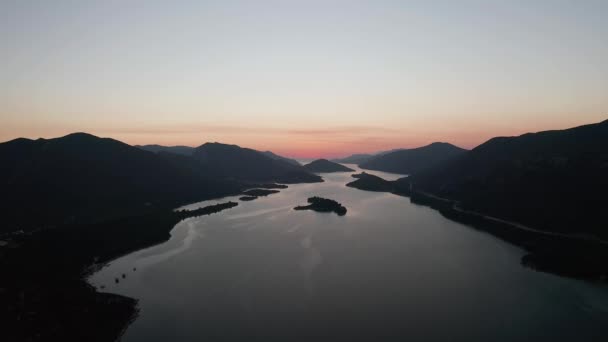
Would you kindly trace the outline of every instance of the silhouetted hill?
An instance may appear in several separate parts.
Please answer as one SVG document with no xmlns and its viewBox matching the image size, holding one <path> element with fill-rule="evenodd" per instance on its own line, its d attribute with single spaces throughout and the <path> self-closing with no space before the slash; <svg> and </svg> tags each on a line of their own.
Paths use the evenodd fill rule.
<svg viewBox="0 0 608 342">
<path fill-rule="evenodd" d="M 606 225 L 608 221 L 608 145 L 608 121 L 567 129 L 525 134 L 518 137 L 504 137 L 494 138 L 451 161 L 414 175 L 410 179 L 416 189 L 461 202 L 461 206 L 503 218 L 516 221 L 546 230 L 572 232 L 589 232 L 606 237 L 608 233 Z"/>
<path fill-rule="evenodd" d="M 152 144 L 150 145 L 136 145 L 135 147 L 148 151 L 157 153 L 164 152 L 168 152 L 187 156 L 191 156 L 194 152 L 196 148 L 187 146 L 165 146 Z M 276 154 L 270 151 L 258 151 L 266 156 L 276 160 L 281 160 L 297 166 L 302 166 L 297 160 L 284 157 Z"/>
<path fill-rule="evenodd" d="M 429 145 L 417 148 L 400 150 L 377 156 L 359 165 L 361 168 L 389 172 L 405 174 L 412 174 L 418 172 L 455 157 L 467 151 L 451 144 L 436 142 Z"/>
<path fill-rule="evenodd" d="M 332 162 L 328 160 L 324 159 L 319 159 L 307 164 L 303 167 L 310 172 L 319 173 L 344 172 L 350 172 L 354 170 L 340 164 Z"/>
<path fill-rule="evenodd" d="M 393 192 L 395 189 L 395 181 L 388 181 L 384 179 L 377 176 L 363 172 L 360 174 L 355 174 L 351 176 L 357 179 L 352 182 L 346 184 L 346 186 L 368 191 L 389 192 Z"/>
<path fill-rule="evenodd" d="M 297 166 L 301 166 L 301 165 L 297 160 L 289 158 L 284 157 L 276 154 L 270 151 L 265 151 L 261 153 L 268 157 L 273 158 L 271 159 L 281 160 L 285 161 L 289 163 Z"/>
<path fill-rule="evenodd" d="M 147 151 L 156 153 L 163 152 L 168 152 L 187 156 L 191 156 L 195 148 L 187 146 L 165 146 L 153 144 L 151 145 L 136 145 L 134 146 Z"/>
<path fill-rule="evenodd" d="M 258 151 L 246 148 L 242 148 L 236 145 L 230 145 L 218 143 L 206 143 L 197 148 L 193 154 L 193 158 L 197 160 L 205 174 L 215 177 L 257 182 L 301 183 L 304 182 L 321 182 L 322 178 L 316 175 L 311 174 L 302 167 L 291 163 L 281 159 L 276 159 L 269 157 Z"/>
<path fill-rule="evenodd" d="M 341 158 L 336 158 L 331 160 L 332 162 L 346 164 L 355 164 L 359 165 L 372 159 L 376 157 L 388 154 L 394 152 L 404 150 L 400 148 L 399 149 L 395 149 L 377 152 L 372 154 L 353 154 L 347 157 Z"/>
<path fill-rule="evenodd" d="M 187 202 L 236 193 L 243 188 L 238 182 L 224 180 L 220 181 L 207 177 L 199 170 L 195 161 L 190 158 L 168 153 L 169 157 L 142 150 L 112 139 L 102 138 L 83 133 L 75 133 L 60 138 L 31 140 L 18 139 L 0 144 L 0 211 L 3 217 L 2 232 L 34 227 L 94 221 L 126 215 L 132 215 Z"/>
</svg>

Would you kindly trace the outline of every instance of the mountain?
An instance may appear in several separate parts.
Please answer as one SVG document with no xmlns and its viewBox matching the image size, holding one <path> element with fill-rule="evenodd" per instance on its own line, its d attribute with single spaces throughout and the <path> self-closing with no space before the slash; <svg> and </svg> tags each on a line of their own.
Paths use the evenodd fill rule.
<svg viewBox="0 0 608 342">
<path fill-rule="evenodd" d="M 68 223 L 93 222 L 128 215 L 135 215 L 159 208 L 171 208 L 183 203 L 236 193 L 244 187 L 239 182 L 211 179 L 198 170 L 193 159 L 174 154 L 176 160 L 170 160 L 161 155 L 139 149 L 112 139 L 102 138 L 83 133 L 75 133 L 60 138 L 31 140 L 27 139 L 18 139 L 0 144 L 0 212 L 3 218 L 2 232 Z"/>
<path fill-rule="evenodd" d="M 315 173 L 321 173 L 342 172 L 350 172 L 354 170 L 340 164 L 332 162 L 328 160 L 324 159 L 319 159 L 303 166 L 307 171 Z"/>
<path fill-rule="evenodd" d="M 333 162 L 337 163 L 352 164 L 356 164 L 358 165 L 367 161 L 373 158 L 374 158 L 375 155 L 371 154 L 355 154 L 342 158 L 337 158 L 330 160 Z"/>
<path fill-rule="evenodd" d="M 599 123 L 567 129 L 525 134 L 517 137 L 502 137 L 494 138 L 455 159 L 414 175 L 408 179 L 415 189 L 458 201 L 462 207 L 506 219 L 515 221 L 545 230 L 594 234 L 607 237 L 608 203 L 608 120 Z"/>
<path fill-rule="evenodd" d="M 166 152 L 188 156 L 191 156 L 194 152 L 196 148 L 188 146 L 180 146 L 182 145 L 174 146 L 165 146 L 152 144 L 150 145 L 136 145 L 134 146 L 144 150 L 156 153 Z M 289 158 L 284 157 L 276 154 L 270 151 L 259 151 L 266 156 L 276 160 L 282 160 L 290 163 L 297 166 L 301 165 L 297 160 Z"/>
<path fill-rule="evenodd" d="M 309 172 L 301 166 L 293 164 L 285 160 L 272 158 L 261 152 L 252 149 L 242 148 L 236 145 L 230 145 L 218 143 L 206 143 L 195 149 L 192 156 L 199 164 L 204 173 L 213 177 L 246 181 L 257 182 L 299 183 L 308 182 L 322 182 L 322 178 Z"/>
<path fill-rule="evenodd" d="M 347 157 L 341 158 L 336 158 L 331 160 L 331 161 L 336 163 L 353 164 L 357 164 L 357 165 L 367 161 L 374 157 L 374 155 L 370 154 L 354 154 Z"/>
<path fill-rule="evenodd" d="M 297 166 L 301 166 L 301 165 L 297 160 L 289 158 L 284 157 L 276 154 L 270 151 L 263 151 L 265 152 L 260 152 L 266 156 L 276 160 L 282 160 L 290 163 Z"/>
<path fill-rule="evenodd" d="M 418 172 L 455 157 L 464 153 L 466 150 L 447 143 L 436 142 L 429 145 L 417 148 L 398 150 L 377 156 L 359 165 L 361 168 L 380 171 L 407 174 L 412 174 Z"/>
<path fill-rule="evenodd" d="M 187 146 L 165 146 L 153 144 L 151 145 L 135 145 L 135 147 L 148 151 L 156 153 L 163 152 L 168 152 L 187 156 L 191 156 L 195 148 Z"/>
<path fill-rule="evenodd" d="M 390 153 L 403 150 L 404 149 L 394 149 L 390 150 L 377 152 L 373 154 L 353 154 L 347 157 L 341 158 L 337 158 L 330 160 L 336 163 L 349 164 L 355 164 L 359 165 L 372 159 L 378 156 L 381 156 Z"/>
</svg>

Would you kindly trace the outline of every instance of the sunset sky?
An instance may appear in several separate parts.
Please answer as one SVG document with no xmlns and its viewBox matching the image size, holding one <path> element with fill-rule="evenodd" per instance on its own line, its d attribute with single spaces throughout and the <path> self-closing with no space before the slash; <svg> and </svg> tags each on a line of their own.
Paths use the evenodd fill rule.
<svg viewBox="0 0 608 342">
<path fill-rule="evenodd" d="M 133 144 L 199 145 L 208 141 L 218 141 L 300 157 L 327 157 L 402 147 L 412 147 L 443 140 L 469 149 L 496 135 L 516 135 L 531 131 L 564 128 L 608 119 L 608 1 L 379 1 L 5 1 L 0 1 L 0 142 L 18 137 L 47 138 L 83 131 Z"/>
</svg>

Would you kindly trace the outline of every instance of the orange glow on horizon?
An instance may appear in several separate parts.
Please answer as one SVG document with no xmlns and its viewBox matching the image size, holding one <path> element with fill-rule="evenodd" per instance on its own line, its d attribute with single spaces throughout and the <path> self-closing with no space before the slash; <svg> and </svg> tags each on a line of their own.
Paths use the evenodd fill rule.
<svg viewBox="0 0 608 342">
<path fill-rule="evenodd" d="M 133 145 L 157 144 L 169 146 L 180 145 L 196 147 L 208 142 L 219 142 L 264 151 L 268 150 L 283 156 L 306 159 L 342 157 L 358 153 L 371 153 L 400 148 L 415 148 L 435 142 L 447 142 L 466 149 L 471 149 L 493 137 L 500 136 L 515 136 L 530 132 L 553 129 L 563 129 L 593 122 L 567 122 L 547 128 L 541 121 L 518 126 L 490 125 L 475 128 L 467 123 L 453 123 L 444 125 L 416 123 L 416 127 L 394 128 L 355 126 L 345 127 L 330 127 L 315 129 L 300 129 L 272 127 L 268 128 L 256 127 L 200 125 L 166 126 L 150 126 L 128 129 L 109 126 L 68 127 L 48 125 L 38 125 L 20 129 L 8 126 L 0 127 L 0 140 L 5 141 L 19 137 L 36 138 L 53 138 L 76 132 L 85 132 L 102 137 L 109 137 Z M 29 134 L 14 133 L 29 130 Z"/>
</svg>

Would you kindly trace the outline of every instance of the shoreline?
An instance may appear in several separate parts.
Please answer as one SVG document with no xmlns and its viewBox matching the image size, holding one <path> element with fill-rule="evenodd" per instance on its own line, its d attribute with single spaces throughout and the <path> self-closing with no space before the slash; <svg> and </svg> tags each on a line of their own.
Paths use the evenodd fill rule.
<svg viewBox="0 0 608 342">
<path fill-rule="evenodd" d="M 603 240 L 593 239 L 570 235 L 523 228 L 517 224 L 498 218 L 471 211 L 460 210 L 453 201 L 444 199 L 418 192 L 409 195 L 392 192 L 397 195 L 408 197 L 412 203 L 427 206 L 436 210 L 443 216 L 449 219 L 466 225 L 474 229 L 486 232 L 504 241 L 524 249 L 528 253 L 521 258 L 522 265 L 535 270 L 578 279 L 604 282 L 608 281 L 608 269 L 606 265 L 602 265 L 603 260 L 608 260 L 608 248 Z"/>
<path fill-rule="evenodd" d="M 457 202 L 420 191 L 416 191 L 408 181 L 405 187 L 397 181 L 387 181 L 380 177 L 364 173 L 353 175 L 354 181 L 345 185 L 359 190 L 368 191 L 386 192 L 409 198 L 411 203 L 430 207 L 436 210 L 443 216 L 451 220 L 468 226 L 477 230 L 486 232 L 506 242 L 524 249 L 528 253 L 521 258 L 521 265 L 535 270 L 583 280 L 608 282 L 608 265 L 602 262 L 608 259 L 608 242 L 598 238 L 539 230 L 517 223 L 469 210 L 459 208 Z"/>
<path fill-rule="evenodd" d="M 10 340 L 27 340 L 36 336 L 43 340 L 81 341 L 86 340 L 114 341 L 120 338 L 139 314 L 138 299 L 108 292 L 89 283 L 88 278 L 95 272 L 114 260 L 130 253 L 160 244 L 170 239 L 170 233 L 178 223 L 188 218 L 212 214 L 238 206 L 237 202 L 228 201 L 191 210 L 163 210 L 145 215 L 124 218 L 98 224 L 65 226 L 20 237 L 19 247 L 4 251 L 0 262 L 5 276 L 1 285 L 0 297 L 6 304 L 0 313 L 6 316 L 7 330 L 4 335 Z"/>
</svg>

